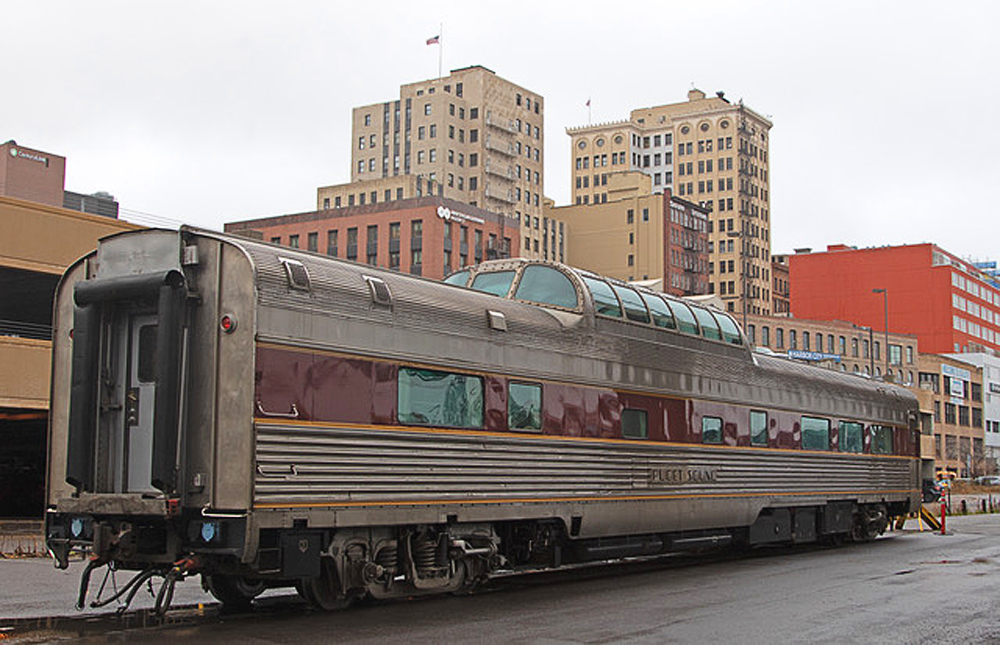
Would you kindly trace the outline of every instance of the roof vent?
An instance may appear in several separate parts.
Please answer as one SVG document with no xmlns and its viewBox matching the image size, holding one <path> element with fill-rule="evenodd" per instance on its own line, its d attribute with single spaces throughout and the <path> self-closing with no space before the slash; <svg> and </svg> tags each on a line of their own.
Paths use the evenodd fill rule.
<svg viewBox="0 0 1000 645">
<path fill-rule="evenodd" d="M 371 276 L 363 276 L 369 287 L 373 303 L 380 306 L 391 307 L 392 302 L 391 293 L 385 281 L 380 278 Z"/>
<path fill-rule="evenodd" d="M 487 310 L 488 323 L 491 329 L 498 331 L 502 331 L 506 332 L 508 330 L 505 315 L 501 312 L 491 310 Z"/>
<path fill-rule="evenodd" d="M 285 258 L 278 258 L 284 267 L 290 288 L 297 290 L 309 292 L 311 288 L 309 275 L 307 270 L 301 261 Z"/>
</svg>

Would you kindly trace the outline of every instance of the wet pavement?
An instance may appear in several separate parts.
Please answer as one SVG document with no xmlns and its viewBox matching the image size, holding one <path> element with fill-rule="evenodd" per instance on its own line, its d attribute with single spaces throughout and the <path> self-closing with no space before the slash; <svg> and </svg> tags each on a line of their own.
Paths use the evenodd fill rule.
<svg viewBox="0 0 1000 645">
<path fill-rule="evenodd" d="M 870 543 L 831 548 L 762 549 L 745 558 L 722 558 L 695 563 L 665 562 L 618 565 L 580 575 L 547 574 L 505 580 L 476 595 L 368 604 L 333 613 L 310 611 L 298 602 L 288 602 L 286 610 L 261 608 L 249 615 L 222 617 L 208 606 L 205 620 L 143 629 L 111 625 L 102 633 L 67 630 L 37 634 L 41 639 L 60 638 L 85 642 L 121 641 L 213 643 L 241 640 L 250 643 L 319 642 L 380 643 L 395 641 L 506 643 L 800 643 L 872 642 L 877 643 L 1000 642 L 1000 515 L 975 515 L 949 518 L 947 535 L 916 531 L 916 523 Z M 76 572 L 59 572 L 38 561 L 0 561 L 0 617 L 41 612 L 74 613 Z M 208 599 L 195 578 L 178 586 L 177 602 L 189 604 Z"/>
</svg>

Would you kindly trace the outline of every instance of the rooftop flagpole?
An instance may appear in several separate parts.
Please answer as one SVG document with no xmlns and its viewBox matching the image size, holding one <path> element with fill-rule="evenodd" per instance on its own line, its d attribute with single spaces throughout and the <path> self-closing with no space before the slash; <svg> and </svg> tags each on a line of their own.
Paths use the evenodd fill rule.
<svg viewBox="0 0 1000 645">
<path fill-rule="evenodd" d="M 442 50 L 441 39 L 442 33 L 440 29 L 443 29 L 443 24 L 439 25 L 439 26 L 439 34 L 425 40 L 427 45 L 438 45 L 439 49 L 439 72 L 438 79 L 440 80 L 442 77 Z"/>
<path fill-rule="evenodd" d="M 439 74 L 438 78 L 441 79 L 443 76 L 442 66 L 443 52 L 443 45 L 441 41 L 443 34 L 443 23 L 439 23 L 439 62 Z"/>
</svg>

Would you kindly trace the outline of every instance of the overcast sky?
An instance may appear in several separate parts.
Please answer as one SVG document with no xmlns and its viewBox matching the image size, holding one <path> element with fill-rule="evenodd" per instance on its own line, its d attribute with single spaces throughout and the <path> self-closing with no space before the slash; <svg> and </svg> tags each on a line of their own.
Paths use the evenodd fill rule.
<svg viewBox="0 0 1000 645">
<path fill-rule="evenodd" d="M 109 191 L 124 210 L 214 228 L 232 220 L 314 210 L 316 187 L 350 180 L 351 107 L 398 98 L 398 85 L 437 76 L 438 48 L 424 43 L 442 27 L 444 70 L 478 64 L 545 97 L 545 193 L 561 205 L 569 199 L 569 140 L 564 128 L 587 124 L 589 97 L 593 123 L 625 119 L 633 108 L 683 101 L 693 85 L 711 94 L 718 90 L 771 118 L 772 252 L 842 243 L 860 246 L 933 242 L 962 257 L 997 260 L 1000 132 L 995 120 L 1000 100 L 1000 4 L 993 2 L 716 1 L 598 2 L 587 1 L 397 2 L 134 2 L 7 0 L 2 3 L 0 138 L 67 157 L 66 189 L 80 192 Z"/>
</svg>

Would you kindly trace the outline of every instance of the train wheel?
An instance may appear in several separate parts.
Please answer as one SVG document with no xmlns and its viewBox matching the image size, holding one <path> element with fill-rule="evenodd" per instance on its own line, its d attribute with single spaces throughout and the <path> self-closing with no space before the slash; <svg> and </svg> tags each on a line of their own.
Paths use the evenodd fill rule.
<svg viewBox="0 0 1000 645">
<path fill-rule="evenodd" d="M 203 576 L 203 587 L 209 591 L 213 596 L 223 604 L 224 611 L 246 611 L 250 609 L 252 600 L 263 592 L 266 586 L 262 581 L 250 579 L 243 576 L 237 576 L 217 574 Z"/>
<path fill-rule="evenodd" d="M 321 561 L 321 571 L 319 576 L 303 580 L 298 587 L 300 594 L 313 605 L 326 611 L 333 611 L 346 608 L 351 604 L 353 598 L 340 596 L 340 582 L 333 559 L 323 557 Z"/>
</svg>

